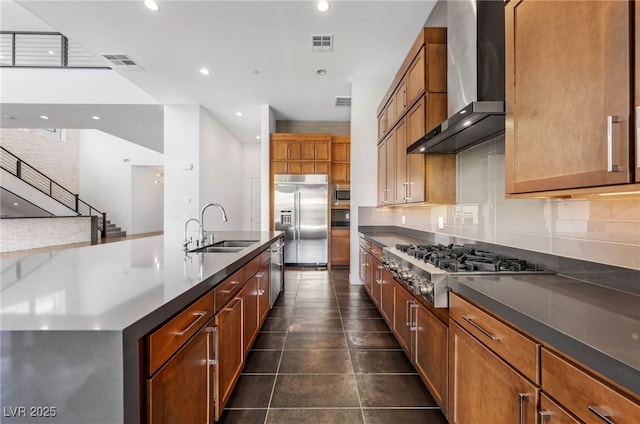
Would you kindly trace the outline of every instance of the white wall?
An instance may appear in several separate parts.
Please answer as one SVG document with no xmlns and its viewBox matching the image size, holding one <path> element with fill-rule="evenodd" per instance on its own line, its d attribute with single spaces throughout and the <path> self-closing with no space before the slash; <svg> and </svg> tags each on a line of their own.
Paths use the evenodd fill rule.
<svg viewBox="0 0 640 424">
<path fill-rule="evenodd" d="M 207 210 L 204 218 L 206 230 L 216 231 L 243 230 L 243 204 L 246 203 L 243 198 L 243 167 L 247 166 L 242 155 L 243 151 L 242 144 L 237 138 L 230 133 L 208 112 L 200 107 L 200 164 L 199 168 L 200 184 L 200 208 L 209 203 L 218 203 L 222 205 L 228 215 L 228 222 L 223 222 L 219 211 L 215 207 Z"/>
<path fill-rule="evenodd" d="M 139 165 L 163 166 L 163 155 L 159 153 L 98 130 L 79 130 L 79 144 L 80 198 L 101 211 L 107 213 L 107 219 L 128 232 L 133 232 L 132 221 L 132 197 L 145 195 L 132 190 L 132 166 Z M 160 231 L 162 227 L 148 231 Z"/>
<path fill-rule="evenodd" d="M 163 167 L 159 166 L 131 166 L 131 227 L 129 231 L 132 234 L 139 234 L 160 231 L 163 229 L 164 217 L 163 209 L 164 189 Z"/>
<path fill-rule="evenodd" d="M 390 83 L 393 76 L 379 77 L 362 76 L 353 78 L 351 89 L 352 98 L 351 115 L 351 212 L 350 256 L 350 280 L 352 284 L 359 284 L 358 271 L 359 256 L 357 227 L 358 229 L 358 207 L 375 205 L 377 200 L 377 121 L 376 110 Z"/>
<path fill-rule="evenodd" d="M 268 104 L 263 104 L 261 107 L 261 191 L 261 227 L 262 231 L 267 231 L 270 227 L 270 192 L 270 134 L 275 131 L 276 125 L 276 120 Z"/>
<path fill-rule="evenodd" d="M 252 198 L 251 200 L 252 179 L 261 179 L 261 147 L 260 143 L 251 143 L 253 144 L 244 143 L 242 146 L 242 165 L 243 175 L 242 179 L 243 191 L 242 189 L 244 203 L 243 206 L 243 225 L 242 229 L 247 231 L 251 230 L 252 226 L 251 218 L 252 212 Z"/>
<path fill-rule="evenodd" d="M 164 168 L 165 172 L 164 213 L 164 234 L 183 234 L 185 221 L 189 218 L 198 218 L 199 208 L 199 180 L 200 130 L 199 126 L 200 116 L 199 105 L 167 105 L 164 109 Z"/>
</svg>

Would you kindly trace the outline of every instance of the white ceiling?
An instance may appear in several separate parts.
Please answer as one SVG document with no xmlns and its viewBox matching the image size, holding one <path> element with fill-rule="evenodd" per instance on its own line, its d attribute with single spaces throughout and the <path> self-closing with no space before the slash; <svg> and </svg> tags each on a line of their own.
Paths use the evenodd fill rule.
<svg viewBox="0 0 640 424">
<path fill-rule="evenodd" d="M 314 1 L 187 1 L 159 1 L 161 11 L 155 14 L 144 7 L 142 0 L 114 1 L 98 1 L 16 0 L 19 4 L 53 28 L 96 55 L 103 53 L 125 53 L 143 67 L 144 71 L 118 71 L 126 78 L 164 104 L 201 104 L 242 142 L 255 142 L 260 130 L 260 105 L 269 103 L 277 119 L 316 121 L 349 121 L 351 108 L 334 106 L 335 96 L 349 96 L 352 78 L 360 76 L 382 76 L 391 80 L 433 7 L 436 1 L 360 1 L 332 0 L 330 10 L 323 15 L 316 9 Z M 311 53 L 310 34 L 334 34 L 334 52 Z M 2 17 L 2 30 L 16 30 L 8 20 Z M 201 67 L 210 68 L 211 75 L 206 77 L 198 73 Z M 318 76 L 315 71 L 320 68 L 328 70 L 326 75 Z"/>
</svg>

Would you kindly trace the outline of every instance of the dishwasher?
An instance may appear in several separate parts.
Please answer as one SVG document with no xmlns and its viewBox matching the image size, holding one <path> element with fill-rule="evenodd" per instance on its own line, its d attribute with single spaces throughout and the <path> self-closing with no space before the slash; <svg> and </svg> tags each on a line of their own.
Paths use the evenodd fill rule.
<svg viewBox="0 0 640 424">
<path fill-rule="evenodd" d="M 277 242 L 271 245 L 270 250 L 271 254 L 270 273 L 270 301 L 271 307 L 273 307 L 279 294 L 284 288 L 284 239 L 280 238 Z"/>
</svg>

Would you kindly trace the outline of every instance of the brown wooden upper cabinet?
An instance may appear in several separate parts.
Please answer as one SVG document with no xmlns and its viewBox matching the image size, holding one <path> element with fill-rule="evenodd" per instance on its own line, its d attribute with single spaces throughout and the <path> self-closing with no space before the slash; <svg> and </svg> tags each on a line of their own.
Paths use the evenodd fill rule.
<svg viewBox="0 0 640 424">
<path fill-rule="evenodd" d="M 339 183 L 350 183 L 350 136 L 333 136 L 331 143 L 331 181 Z"/>
<path fill-rule="evenodd" d="M 637 68 L 632 68 L 635 61 L 629 53 L 633 40 L 632 13 L 638 14 L 636 2 L 540 2 L 528 0 L 510 0 L 505 9 L 506 76 L 505 186 L 507 195 L 525 193 L 555 195 L 587 194 L 602 191 L 629 191 L 628 183 L 638 181 L 637 162 L 637 140 L 632 109 L 632 81 L 636 81 L 635 104 L 639 105 Z"/>
<path fill-rule="evenodd" d="M 278 137 L 274 134 L 271 143 L 271 160 L 300 160 L 302 157 L 302 145 L 300 140 L 292 137 Z"/>
<path fill-rule="evenodd" d="M 303 138 L 301 142 L 302 143 L 302 147 L 301 160 L 323 160 L 327 161 L 330 160 L 330 136 L 325 136 L 324 139 L 307 138 Z"/>
<path fill-rule="evenodd" d="M 636 167 L 635 174 L 635 181 L 640 183 L 640 76 L 640 29 L 640 3 L 634 1 L 635 11 L 635 20 L 636 24 L 634 33 L 635 37 L 635 44 L 634 78 L 635 92 L 634 101 L 635 111 L 635 160 Z"/>
<path fill-rule="evenodd" d="M 455 177 L 456 165 L 454 155 L 436 155 L 406 154 L 407 147 L 425 135 L 428 131 L 447 117 L 446 38 L 446 28 L 424 28 L 411 48 L 381 104 L 378 110 L 378 123 L 379 135 L 385 145 L 379 148 L 379 172 L 378 205 L 392 205 L 427 202 L 432 203 L 455 203 L 456 197 Z M 394 110 L 394 115 L 389 112 L 390 108 Z"/>
</svg>

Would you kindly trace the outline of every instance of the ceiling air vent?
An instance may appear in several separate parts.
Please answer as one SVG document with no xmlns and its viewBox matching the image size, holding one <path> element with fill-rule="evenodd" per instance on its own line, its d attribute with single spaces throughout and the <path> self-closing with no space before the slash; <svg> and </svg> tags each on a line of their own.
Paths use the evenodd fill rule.
<svg viewBox="0 0 640 424">
<path fill-rule="evenodd" d="M 144 69 L 140 66 L 127 55 L 120 53 L 112 53 L 108 54 L 101 54 L 101 56 L 111 63 L 113 67 L 117 69 L 128 70 L 142 70 Z"/>
<path fill-rule="evenodd" d="M 335 99 L 335 106 L 343 106 L 350 107 L 351 105 L 351 97 L 349 96 L 336 96 Z"/>
<path fill-rule="evenodd" d="M 331 52 L 333 49 L 333 35 L 329 34 L 312 34 L 311 37 L 312 52 Z"/>
</svg>

